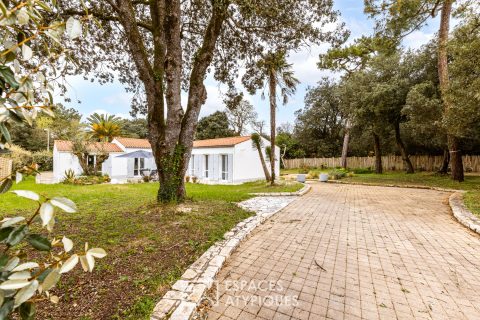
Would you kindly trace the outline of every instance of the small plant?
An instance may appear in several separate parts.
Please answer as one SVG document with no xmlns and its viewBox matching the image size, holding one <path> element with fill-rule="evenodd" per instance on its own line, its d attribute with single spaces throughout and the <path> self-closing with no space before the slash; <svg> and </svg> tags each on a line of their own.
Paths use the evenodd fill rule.
<svg viewBox="0 0 480 320">
<path fill-rule="evenodd" d="M 198 177 L 194 176 L 192 176 L 191 179 L 192 179 L 192 183 L 197 183 L 198 179 Z"/>
<path fill-rule="evenodd" d="M 185 176 L 185 180 L 188 184 L 190 181 L 190 176 L 186 175 L 188 176 Z"/>
<path fill-rule="evenodd" d="M 310 179 L 318 179 L 319 177 L 319 173 L 316 171 L 309 171 L 308 174 L 307 178 L 308 177 Z"/>
<path fill-rule="evenodd" d="M 299 173 L 302 174 L 308 174 L 308 173 L 312 168 L 309 166 L 305 164 L 302 164 L 299 169 Z"/>
<path fill-rule="evenodd" d="M 339 180 L 346 176 L 348 172 L 348 171 L 342 168 L 340 169 L 336 169 L 330 172 L 329 171 L 329 175 L 330 179 L 335 180 Z"/>
<path fill-rule="evenodd" d="M 76 179 L 76 177 L 75 172 L 71 169 L 67 170 L 66 170 L 64 174 L 64 180 L 63 178 L 62 183 L 67 184 L 74 184 Z"/>
<path fill-rule="evenodd" d="M 142 175 L 143 182 L 147 183 L 151 181 L 151 177 L 147 175 L 143 176 Z"/>
</svg>

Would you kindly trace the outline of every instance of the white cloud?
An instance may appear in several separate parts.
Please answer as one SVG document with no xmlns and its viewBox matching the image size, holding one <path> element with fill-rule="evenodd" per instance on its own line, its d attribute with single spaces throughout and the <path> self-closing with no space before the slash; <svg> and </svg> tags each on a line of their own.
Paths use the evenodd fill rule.
<svg viewBox="0 0 480 320">
<path fill-rule="evenodd" d="M 418 30 L 417 30 L 408 35 L 403 41 L 404 46 L 408 48 L 414 49 L 418 49 L 419 48 L 423 45 L 429 42 L 434 37 L 434 33 L 426 32 Z"/>
</svg>

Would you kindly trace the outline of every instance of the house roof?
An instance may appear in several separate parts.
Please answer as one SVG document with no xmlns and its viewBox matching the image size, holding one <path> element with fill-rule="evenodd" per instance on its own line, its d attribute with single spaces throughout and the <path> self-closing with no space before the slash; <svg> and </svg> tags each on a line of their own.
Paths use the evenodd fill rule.
<svg viewBox="0 0 480 320">
<path fill-rule="evenodd" d="M 101 142 L 92 142 L 87 146 L 87 150 L 90 152 L 96 152 L 100 151 L 109 152 L 123 152 L 123 150 L 117 145 L 113 143 Z M 73 143 L 72 141 L 60 140 L 56 140 L 55 139 L 54 144 L 57 150 L 61 152 L 67 152 L 72 151 Z"/>
<path fill-rule="evenodd" d="M 195 148 L 220 147 L 229 147 L 250 140 L 251 136 L 235 136 L 237 137 L 232 137 L 212 139 L 194 141 L 193 146 Z M 150 149 L 151 146 L 148 140 L 144 139 L 130 138 L 118 137 L 114 139 L 126 148 Z M 117 144 L 111 143 L 103 143 L 97 142 L 89 144 L 89 151 L 93 152 L 102 150 L 108 152 L 124 152 Z M 72 151 L 72 147 L 73 143 L 71 141 L 59 140 L 55 140 L 55 146 L 59 152 L 65 152 Z"/>
<path fill-rule="evenodd" d="M 220 138 L 214 139 L 200 140 L 194 141 L 193 146 L 194 148 L 211 147 L 222 147 L 233 146 L 239 143 L 250 140 L 251 136 L 237 136 L 235 137 Z M 116 140 L 126 148 L 131 148 L 150 149 L 151 146 L 148 140 L 144 139 L 129 138 L 117 137 Z"/>
<path fill-rule="evenodd" d="M 200 140 L 194 141 L 193 146 L 194 148 L 211 147 L 224 147 L 233 146 L 240 143 L 250 140 L 252 138 L 249 136 L 237 136 L 235 137 L 231 137 L 212 139 L 204 140 Z"/>
<path fill-rule="evenodd" d="M 115 140 L 116 140 L 126 148 L 134 148 L 149 149 L 152 147 L 147 139 L 130 138 L 120 137 L 116 137 Z"/>
</svg>

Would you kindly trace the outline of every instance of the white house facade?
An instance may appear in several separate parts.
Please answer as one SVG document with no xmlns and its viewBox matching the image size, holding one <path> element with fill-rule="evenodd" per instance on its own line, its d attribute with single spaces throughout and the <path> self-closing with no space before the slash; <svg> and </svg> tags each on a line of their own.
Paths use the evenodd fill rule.
<svg viewBox="0 0 480 320">
<path fill-rule="evenodd" d="M 253 146 L 250 136 L 233 137 L 195 141 L 186 175 L 190 177 L 196 177 L 200 183 L 213 184 L 236 184 L 263 179 L 265 177 L 258 152 Z M 113 183 L 122 183 L 141 178 L 143 172 L 157 169 L 153 158 L 125 158 L 120 156 L 139 150 L 152 152 L 149 140 L 117 137 L 110 143 L 104 143 L 100 145 L 92 145 L 89 157 L 89 161 L 93 164 L 95 160 L 95 154 L 99 148 L 109 153 L 109 157 L 102 165 L 102 173 L 109 175 Z M 56 140 L 54 147 L 54 182 L 60 182 L 64 177 L 67 170 L 72 169 L 78 176 L 83 172 L 77 158 L 72 152 L 72 142 Z M 280 164 L 280 150 L 276 147 L 275 167 L 276 175 L 279 176 Z M 268 168 L 270 168 L 269 157 L 262 151 Z M 262 138 L 264 147 L 270 143 Z"/>
</svg>

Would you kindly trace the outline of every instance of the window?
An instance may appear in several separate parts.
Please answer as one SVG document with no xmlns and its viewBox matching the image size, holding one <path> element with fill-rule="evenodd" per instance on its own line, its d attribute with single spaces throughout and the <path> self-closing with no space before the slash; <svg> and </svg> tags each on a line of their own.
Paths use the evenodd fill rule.
<svg viewBox="0 0 480 320">
<path fill-rule="evenodd" d="M 205 155 L 205 175 L 204 173 L 205 178 L 208 178 L 209 176 L 209 155 Z"/>
<path fill-rule="evenodd" d="M 143 158 L 134 158 L 134 176 L 138 176 L 141 175 L 142 171 L 145 167 L 145 159 Z"/>
<path fill-rule="evenodd" d="M 222 180 L 228 180 L 228 155 L 221 155 L 221 174 Z"/>
<path fill-rule="evenodd" d="M 89 155 L 88 154 L 87 159 L 88 166 L 93 168 L 95 165 L 95 155 Z"/>
</svg>

